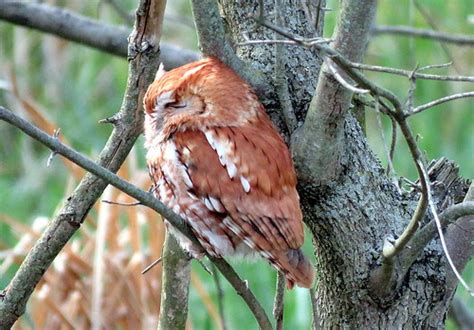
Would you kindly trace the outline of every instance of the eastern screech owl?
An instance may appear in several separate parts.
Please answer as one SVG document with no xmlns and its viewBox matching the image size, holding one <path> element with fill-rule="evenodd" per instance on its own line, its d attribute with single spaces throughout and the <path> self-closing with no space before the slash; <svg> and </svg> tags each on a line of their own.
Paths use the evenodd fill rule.
<svg viewBox="0 0 474 330">
<path fill-rule="evenodd" d="M 156 197 L 187 221 L 204 249 L 210 254 L 217 257 L 258 253 L 285 274 L 289 289 L 295 284 L 304 287 L 311 287 L 314 276 L 312 265 L 299 249 L 305 240 L 298 194 L 296 190 L 296 178 L 291 157 L 287 147 L 252 90 L 234 71 L 215 58 L 207 58 L 166 72 L 161 67 L 144 97 L 147 159 Z M 174 230 L 175 234 L 183 247 L 196 257 L 202 256 L 204 252 Z"/>
</svg>

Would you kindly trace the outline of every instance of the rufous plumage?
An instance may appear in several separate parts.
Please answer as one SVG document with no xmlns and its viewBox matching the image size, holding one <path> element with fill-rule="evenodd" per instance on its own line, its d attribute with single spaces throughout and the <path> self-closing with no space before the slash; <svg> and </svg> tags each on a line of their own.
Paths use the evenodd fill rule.
<svg viewBox="0 0 474 330">
<path fill-rule="evenodd" d="M 312 287 L 314 275 L 313 267 L 300 249 L 304 240 L 302 217 L 296 185 L 296 176 L 289 150 L 267 115 L 264 108 L 251 88 L 231 69 L 215 58 L 206 58 L 166 72 L 161 67 L 144 97 L 145 115 L 145 146 L 147 150 L 147 161 L 154 188 L 155 196 L 183 218 L 191 228 L 204 249 L 210 254 L 216 257 L 259 254 L 285 274 L 288 286 Z M 183 246 L 197 258 L 205 252 L 174 230 L 175 234 Z"/>
</svg>

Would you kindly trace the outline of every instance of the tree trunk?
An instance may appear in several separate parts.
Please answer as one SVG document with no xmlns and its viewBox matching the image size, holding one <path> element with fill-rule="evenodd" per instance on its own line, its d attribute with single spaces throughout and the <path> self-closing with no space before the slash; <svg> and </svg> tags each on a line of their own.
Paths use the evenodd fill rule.
<svg viewBox="0 0 474 330">
<path fill-rule="evenodd" d="M 439 303 L 447 298 L 447 265 L 438 239 L 431 241 L 409 269 L 400 287 L 395 287 L 389 297 L 379 298 L 368 288 L 372 271 L 380 265 L 383 242 L 388 237 L 396 237 L 401 234 L 414 212 L 418 198 L 418 193 L 400 193 L 386 175 L 379 161 L 371 150 L 357 121 L 343 108 L 342 151 L 338 159 L 339 172 L 333 179 L 326 181 L 307 180 L 311 175 L 300 170 L 298 174 L 300 179 L 299 190 L 306 222 L 312 233 L 317 259 L 316 263 L 317 285 L 315 292 L 317 314 L 322 328 L 396 328 L 443 327 L 448 303 L 444 303 L 440 312 Z M 316 88 L 317 77 L 321 67 L 321 59 L 315 51 L 307 48 L 292 46 L 285 60 L 285 76 L 288 82 L 292 104 L 299 122 L 303 121 Z M 238 1 L 220 0 L 220 9 L 229 39 L 235 44 L 245 42 L 244 33 L 251 39 L 275 39 L 274 32 L 262 27 L 256 28 L 255 21 L 249 18 L 256 17 L 258 10 L 258 1 Z M 316 6 L 303 6 L 301 1 L 281 0 L 284 20 L 283 28 L 298 36 L 313 37 L 321 34 L 324 18 L 323 12 L 317 13 Z M 457 177 L 457 168 L 447 161 L 436 164 L 443 170 L 432 173 L 431 181 L 444 181 L 444 185 L 438 185 L 434 192 L 440 211 L 461 198 L 466 191 L 466 183 Z M 274 45 L 265 44 L 238 47 L 237 52 L 240 58 L 265 74 L 271 85 L 275 86 L 274 72 L 275 68 Z M 269 93 L 270 97 L 262 100 L 275 123 L 290 142 L 290 137 L 282 120 L 277 95 Z M 365 16 L 353 17 L 354 22 L 344 21 L 337 23 L 347 29 L 338 33 L 351 33 L 349 27 L 364 23 Z M 274 1 L 265 1 L 265 18 L 274 24 Z M 377 5 L 368 1 L 353 1 L 351 5 L 372 6 Z M 452 173 L 448 178 L 436 176 L 441 172 Z M 317 26 L 313 25 L 312 17 L 319 17 Z M 424 224 L 432 218 L 426 215 Z M 350 19 L 350 14 L 339 19 Z M 330 130 L 332 126 L 328 123 L 326 129 Z M 341 97 L 336 90 L 335 98 Z M 363 41 L 359 47 L 364 48 Z"/>
</svg>

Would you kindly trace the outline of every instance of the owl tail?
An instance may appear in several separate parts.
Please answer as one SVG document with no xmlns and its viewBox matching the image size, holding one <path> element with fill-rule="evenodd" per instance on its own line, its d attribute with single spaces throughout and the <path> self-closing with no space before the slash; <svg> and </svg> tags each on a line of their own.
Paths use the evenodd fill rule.
<svg viewBox="0 0 474 330">
<path fill-rule="evenodd" d="M 314 281 L 314 270 L 313 266 L 300 249 L 290 249 L 285 251 L 272 251 L 269 260 L 274 266 L 285 274 L 288 289 L 292 289 L 295 283 L 296 284 L 301 287 L 308 288 L 312 288 Z"/>
</svg>

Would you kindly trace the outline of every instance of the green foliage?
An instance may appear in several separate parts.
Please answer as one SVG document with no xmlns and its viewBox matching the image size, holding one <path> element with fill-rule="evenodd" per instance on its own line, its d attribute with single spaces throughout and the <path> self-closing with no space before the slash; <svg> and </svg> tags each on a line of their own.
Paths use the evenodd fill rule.
<svg viewBox="0 0 474 330">
<path fill-rule="evenodd" d="M 0 83 L 11 81 L 12 74 L 17 80 L 20 93 L 35 104 L 53 123 L 62 128 L 62 134 L 73 148 L 94 158 L 103 146 L 111 130 L 109 126 L 97 124 L 98 120 L 110 116 L 119 110 L 127 77 L 127 61 L 74 43 L 62 41 L 35 31 L 18 28 L 0 22 L 0 37 L 2 44 L 0 51 Z M 49 168 L 45 165 L 50 152 L 13 128 L 0 123 L 0 215 L 6 214 L 28 225 L 38 216 L 52 217 L 55 210 L 74 185 L 64 164 L 57 157 Z M 428 160 L 445 156 L 459 164 L 461 175 L 474 178 L 473 156 L 474 146 L 474 116 L 471 99 L 463 99 L 441 105 L 416 116 L 410 122 L 414 131 L 420 135 L 420 144 Z M 431 70 L 433 73 L 473 75 L 474 54 L 472 48 L 464 48 L 448 45 L 449 56 L 438 42 L 390 35 L 375 36 L 369 47 L 365 63 L 408 69 L 453 61 L 454 65 L 448 68 Z M 472 7 L 472 0 L 447 1 L 437 0 L 422 3 L 441 30 L 473 35 L 474 26 L 467 23 L 467 14 Z M 233 262 L 241 275 L 245 278 L 267 312 L 271 314 L 275 283 L 275 272 L 265 263 Z M 378 24 L 391 25 L 407 25 L 423 28 L 431 28 L 424 17 L 411 5 L 412 1 L 379 1 Z M 285 328 L 294 329 L 306 328 L 310 321 L 310 304 L 308 291 L 300 289 L 287 293 L 285 303 Z M 251 314 L 226 281 L 222 280 L 224 289 L 227 324 L 232 328 L 252 329 L 256 326 Z M 472 89 L 472 84 L 429 81 L 418 81 L 414 99 L 416 106 L 450 94 Z M 164 30 L 164 40 L 189 48 L 197 49 L 196 37 L 192 28 L 172 19 L 167 21 Z M 104 0 L 98 8 L 97 1 L 88 1 L 79 5 L 71 1 L 63 1 L 69 6 L 83 14 L 102 19 L 112 24 L 125 24 L 118 14 L 109 8 Z M 196 329 L 210 329 L 215 325 L 206 311 L 196 290 L 192 288 L 190 299 L 190 320 Z M 392 91 L 405 100 L 409 86 L 407 78 L 378 73 L 366 73 L 370 78 Z M 412 179 L 416 178 L 413 163 L 400 136 L 394 163 L 397 174 Z M 385 165 L 386 157 L 374 114 L 368 111 L 366 128 L 369 142 Z M 192 23 L 189 3 L 184 1 L 169 1 L 168 13 Z M 216 302 L 217 292 L 211 276 L 205 272 L 199 264 L 193 263 L 193 271 L 202 281 L 211 298 Z M 18 239 L 10 227 L 0 221 L 0 248 L 15 246 Z M 337 15 L 339 2 L 333 0 L 327 5 L 334 10 L 326 14 L 325 36 L 331 35 Z M 24 111 L 15 97 L 8 91 L 0 90 L 0 103 L 18 112 Z M 138 162 L 144 169 L 142 140 L 136 145 Z M 464 273 L 465 280 L 474 283 L 474 267 L 472 263 Z M 118 1 L 128 11 L 134 9 L 135 1 Z M 384 134 L 387 139 L 391 137 L 390 124 L 384 117 Z M 459 289 L 458 295 L 474 307 L 474 301 L 468 300 L 466 291 Z M 4 287 L 13 273 L 13 268 L 5 278 L 0 279 L 0 287 Z M 305 247 L 309 256 L 311 247 L 308 239 Z"/>
</svg>

